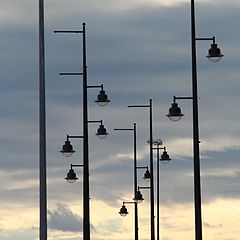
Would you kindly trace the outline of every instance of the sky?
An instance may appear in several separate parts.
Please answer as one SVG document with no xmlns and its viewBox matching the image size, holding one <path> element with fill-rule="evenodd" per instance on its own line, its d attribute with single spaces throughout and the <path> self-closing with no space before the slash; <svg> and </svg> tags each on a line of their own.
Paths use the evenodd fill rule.
<svg viewBox="0 0 240 240">
<path fill-rule="evenodd" d="M 74 184 L 68 184 L 64 179 L 71 164 L 82 164 L 82 146 L 81 139 L 73 139 L 72 143 L 76 152 L 71 158 L 65 158 L 59 153 L 67 135 L 82 135 L 82 76 L 59 76 L 58 72 L 80 72 L 82 67 L 82 35 L 64 35 L 54 34 L 53 30 L 81 30 L 83 21 L 87 24 L 87 49 L 88 85 L 103 85 L 111 101 L 106 107 L 99 107 L 94 102 L 98 93 L 95 89 L 89 89 L 89 120 L 102 120 L 110 136 L 103 140 L 97 139 L 95 134 L 98 125 L 89 125 L 91 233 L 92 240 L 128 240 L 134 238 L 133 207 L 128 205 L 129 216 L 122 218 L 118 213 L 123 201 L 131 201 L 133 194 L 133 137 L 131 132 L 114 132 L 113 128 L 130 128 L 137 122 L 137 157 L 139 166 L 149 165 L 149 117 L 147 109 L 128 109 L 127 104 L 149 104 L 149 99 L 153 99 L 153 117 L 154 139 L 161 139 L 173 161 L 160 166 L 160 180 L 161 240 L 194 240 L 193 169 L 192 136 L 192 108 L 191 101 L 182 100 L 178 102 L 185 116 L 178 122 L 172 122 L 165 118 L 174 96 L 191 96 L 190 1 L 180 0 L 104 0 L 100 1 L 94 0 L 45 0 L 46 77 L 47 151 L 48 223 L 48 240 L 73 240 L 82 239 L 82 169 L 75 169 L 79 180 Z M 219 63 L 210 63 L 206 57 L 211 43 L 206 41 L 197 42 L 197 55 L 200 133 L 203 239 L 220 240 L 239 240 L 240 202 L 240 145 L 239 78 L 239 57 L 238 45 L 239 41 L 240 3 L 236 0 L 197 0 L 196 5 L 196 37 L 216 37 L 216 42 L 225 56 Z M 0 90 L 1 126 L 0 147 L 1 153 L 0 184 L 0 240 L 39 240 L 39 199 L 38 100 L 38 1 L 22 0 L 2 0 L 0 14 L 1 86 Z M 139 206 L 139 235 L 141 240 L 150 240 L 149 195 L 148 191 L 142 191 L 145 199 Z M 138 172 L 138 184 L 143 187 L 147 185 L 142 178 L 143 172 Z"/>
</svg>

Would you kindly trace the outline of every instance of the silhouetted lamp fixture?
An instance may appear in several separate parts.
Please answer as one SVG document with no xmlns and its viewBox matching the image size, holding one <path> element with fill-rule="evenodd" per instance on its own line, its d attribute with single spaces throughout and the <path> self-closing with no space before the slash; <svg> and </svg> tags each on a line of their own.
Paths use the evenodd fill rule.
<svg viewBox="0 0 240 240">
<path fill-rule="evenodd" d="M 143 178 L 146 182 L 150 182 L 151 174 L 148 169 L 147 169 L 145 173 L 144 174 Z"/>
<path fill-rule="evenodd" d="M 137 190 L 135 197 L 132 199 L 137 203 L 141 203 L 144 199 L 142 194 L 140 190 Z"/>
<path fill-rule="evenodd" d="M 121 210 L 120 208 L 119 214 L 124 217 L 127 216 L 128 212 L 126 206 L 124 205 L 122 205 Z"/>
<path fill-rule="evenodd" d="M 96 135 L 101 139 L 105 138 L 108 134 L 106 130 L 106 129 L 102 123 L 99 125 L 99 127 L 97 131 Z"/>
<path fill-rule="evenodd" d="M 212 62 L 217 62 L 221 60 L 221 58 L 225 55 L 221 54 L 221 50 L 218 48 L 216 43 L 215 42 L 215 37 L 213 37 L 213 44 L 211 44 L 211 48 L 209 49 L 208 54 L 206 57 Z"/>
<path fill-rule="evenodd" d="M 62 146 L 62 150 L 60 152 L 64 155 L 62 156 L 68 157 L 72 156 L 72 155 L 75 151 L 74 152 L 73 147 L 68 139 L 66 139 L 68 140 L 64 142 L 66 143 Z"/>
<path fill-rule="evenodd" d="M 164 150 L 161 156 L 160 161 L 164 163 L 168 163 L 171 159 L 169 156 L 169 155 L 166 150 Z"/>
<path fill-rule="evenodd" d="M 107 105 L 110 101 L 108 98 L 108 97 L 104 90 L 102 90 L 104 89 L 100 90 L 99 94 L 96 101 L 95 101 L 99 106 L 103 106 Z"/>
<path fill-rule="evenodd" d="M 171 107 L 169 108 L 169 112 L 166 116 L 172 121 L 177 121 L 181 119 L 181 118 L 185 115 L 181 113 L 181 109 L 176 102 L 173 102 Z"/>
<path fill-rule="evenodd" d="M 65 179 L 66 179 L 68 183 L 73 183 L 77 180 L 79 179 L 76 177 L 76 172 L 75 174 L 74 169 L 70 168 L 72 169 L 69 169 L 69 173 L 68 171 L 67 176 Z"/>
</svg>

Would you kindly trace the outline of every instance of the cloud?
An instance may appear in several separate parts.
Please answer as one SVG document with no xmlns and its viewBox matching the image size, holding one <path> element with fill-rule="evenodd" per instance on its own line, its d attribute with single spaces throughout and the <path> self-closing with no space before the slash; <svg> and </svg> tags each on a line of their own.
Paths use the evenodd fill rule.
<svg viewBox="0 0 240 240">
<path fill-rule="evenodd" d="M 119 211 L 119 202 L 126 199 L 132 199 L 133 186 L 132 135 L 113 132 L 113 128 L 132 127 L 133 122 L 137 122 L 138 163 L 145 166 L 149 164 L 148 146 L 146 142 L 149 137 L 149 116 L 147 111 L 127 109 L 128 104 L 148 104 L 149 97 L 153 99 L 154 121 L 154 138 L 161 138 L 166 146 L 172 160 L 169 164 L 161 165 L 161 205 L 171 206 L 177 203 L 188 204 L 193 202 L 192 116 L 191 101 L 178 103 L 185 115 L 183 119 L 177 123 L 170 122 L 165 116 L 171 103 L 173 95 L 191 96 L 190 21 L 189 1 L 152 1 L 140 0 L 107 1 L 52 0 L 46 1 L 46 82 L 47 104 L 47 140 L 48 202 L 52 205 L 59 201 L 69 204 L 81 204 L 82 184 L 82 170 L 76 170 L 80 181 L 70 187 L 63 179 L 71 163 L 82 164 L 82 141 L 72 140 L 76 152 L 72 158 L 65 159 L 58 153 L 68 133 L 82 135 L 82 79 L 77 77 L 68 78 L 57 76 L 60 71 L 81 71 L 82 50 L 81 37 L 74 35 L 53 35 L 53 29 L 80 29 L 83 21 L 87 23 L 87 48 L 89 84 L 104 84 L 112 103 L 105 108 L 97 108 L 93 103 L 98 92 L 89 89 L 89 119 L 94 120 L 102 119 L 110 134 L 103 142 L 95 138 L 96 126 L 90 125 L 89 130 L 91 200 L 105 202 L 104 209 L 111 208 L 108 219 L 92 221 L 110 233 L 112 229 L 118 230 L 119 221 L 110 212 Z M 0 178 L 8 180 L 0 186 L 0 201 L 4 209 L 10 209 L 13 205 L 15 211 L 26 210 L 26 205 L 34 207 L 31 211 L 31 216 L 37 216 L 38 208 L 38 80 L 38 71 L 37 4 L 30 0 L 18 1 L 5 1 L 1 4 L 1 41 L 0 45 L 2 70 L 0 102 L 2 131 L 0 139 L 1 153 L 1 163 Z M 217 42 L 225 56 L 223 60 L 217 64 L 209 64 L 205 56 L 210 43 L 198 43 L 199 115 L 200 119 L 202 194 L 204 204 L 219 198 L 236 199 L 240 197 L 238 185 L 239 173 L 239 132 L 239 61 L 237 48 L 240 36 L 238 31 L 239 15 L 239 1 L 231 1 L 221 0 L 216 3 L 212 1 L 198 1 L 196 7 L 197 37 L 209 37 L 216 34 Z M 56 235 L 55 239 L 60 239 L 63 231 L 65 236 L 82 231 L 82 219 L 66 205 L 60 204 L 54 209 L 49 210 L 49 222 Z M 14 213 L 7 218 L 1 216 L 2 222 L 9 222 Z M 148 215 L 144 213 L 144 224 L 148 224 Z M 139 184 L 142 184 L 142 172 L 139 172 Z M 144 193 L 147 207 L 149 194 Z M 213 222 L 205 220 L 212 226 L 219 226 Z M 172 222 L 166 229 L 175 226 Z M 172 235 L 169 239 L 175 239 Z"/>
<path fill-rule="evenodd" d="M 37 240 L 37 231 L 33 229 L 19 229 L 21 230 L 7 231 L 0 230 L 0 238 L 6 240 L 11 240 L 15 239 L 22 240 Z"/>
<path fill-rule="evenodd" d="M 70 231 L 73 232 L 78 232 L 82 231 L 83 227 L 83 222 L 81 218 L 81 217 L 76 214 L 73 213 L 67 205 L 63 204 L 57 204 L 57 208 L 54 210 L 48 210 L 48 214 L 49 218 L 48 223 L 49 221 L 49 227 L 54 230 L 66 232 Z"/>
<path fill-rule="evenodd" d="M 102 234 L 107 235 L 115 233 L 121 233 L 123 231 L 123 227 L 121 219 L 117 218 L 118 219 L 108 219 L 106 220 L 102 223 L 97 226 L 96 229 L 101 229 L 102 233 Z"/>
<path fill-rule="evenodd" d="M 217 225 L 212 225 L 208 223 L 205 222 L 203 223 L 204 227 L 209 228 L 220 228 L 224 225 L 221 224 Z"/>
</svg>

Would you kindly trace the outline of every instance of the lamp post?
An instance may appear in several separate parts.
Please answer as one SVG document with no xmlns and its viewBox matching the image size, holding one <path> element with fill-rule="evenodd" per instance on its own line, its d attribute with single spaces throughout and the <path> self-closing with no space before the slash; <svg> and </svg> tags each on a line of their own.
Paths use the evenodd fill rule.
<svg viewBox="0 0 240 240">
<path fill-rule="evenodd" d="M 137 152 L 136 135 L 136 123 L 134 123 L 133 126 L 133 128 L 116 128 L 113 130 L 118 131 L 133 131 L 133 141 L 134 155 L 133 153 L 134 159 L 134 199 L 136 198 L 137 190 Z M 138 206 L 136 203 L 134 207 L 135 211 L 135 240 L 137 240 L 139 239 L 138 232 Z M 124 204 L 123 205 L 124 207 Z"/>
<path fill-rule="evenodd" d="M 39 200 L 39 207 L 40 225 L 39 230 L 40 240 L 47 240 L 47 194 L 46 171 L 46 121 L 45 86 L 45 47 L 44 24 L 44 0 L 39 0 L 39 181 L 40 185 L 39 192 L 40 197 Z"/>
<path fill-rule="evenodd" d="M 154 220 L 154 187 L 153 168 L 153 148 L 152 144 L 153 136 L 153 131 L 152 108 L 152 99 L 149 100 L 149 105 L 130 105 L 127 107 L 134 108 L 149 108 L 149 121 L 150 139 L 150 145 L 149 143 L 150 149 L 150 174 L 151 172 L 150 181 L 150 208 L 151 218 L 150 222 L 151 226 L 151 240 L 155 240 Z"/>
<path fill-rule="evenodd" d="M 82 34 L 83 40 L 83 58 L 82 73 L 61 73 L 60 75 L 83 75 L 83 240 L 90 240 L 90 215 L 89 198 L 90 200 L 89 193 L 89 153 L 88 130 L 88 88 L 101 88 L 100 95 L 98 98 L 97 103 L 105 103 L 101 105 L 104 105 L 111 101 L 107 97 L 107 96 L 103 90 L 103 86 L 88 86 L 87 81 L 87 63 L 86 42 L 86 25 L 84 22 L 82 25 L 82 30 L 78 31 L 53 31 L 56 33 L 65 33 L 78 34 Z"/>
<path fill-rule="evenodd" d="M 171 160 L 168 154 L 167 155 L 166 147 L 160 147 L 161 144 L 162 146 L 162 142 L 159 138 L 158 140 L 154 140 L 153 143 L 156 147 L 155 147 L 152 149 L 157 151 L 157 186 L 157 240 L 161 239 L 160 238 L 160 203 L 160 176 L 159 163 L 160 161 L 164 163 L 166 163 L 170 161 Z M 160 149 L 164 150 L 160 159 Z"/>
<path fill-rule="evenodd" d="M 195 21 L 195 1 L 191 0 L 191 39 L 192 61 L 192 97 L 174 97 L 174 101 L 171 108 L 169 109 L 169 113 L 167 116 L 171 119 L 172 117 L 175 121 L 180 119 L 183 115 L 180 109 L 175 101 L 175 99 L 192 99 L 193 119 L 193 144 L 194 166 L 194 195 L 195 217 L 195 240 L 202 240 L 202 225 L 201 196 L 200 167 L 200 163 L 199 142 L 200 144 L 199 135 L 199 131 L 198 108 L 198 98 L 197 77 L 197 73 L 196 50 L 196 41 L 201 40 L 212 40 L 213 42 L 207 56 L 206 56 L 210 61 L 215 62 L 219 61 L 223 56 L 215 41 L 215 37 L 209 38 L 196 38 Z"/>
</svg>

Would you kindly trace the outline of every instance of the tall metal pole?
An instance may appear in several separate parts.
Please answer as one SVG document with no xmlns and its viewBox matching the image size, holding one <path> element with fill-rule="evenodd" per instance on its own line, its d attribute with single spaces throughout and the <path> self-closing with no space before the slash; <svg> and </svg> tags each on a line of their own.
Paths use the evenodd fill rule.
<svg viewBox="0 0 240 240">
<path fill-rule="evenodd" d="M 44 0 L 39 0 L 39 171 L 40 191 L 39 196 L 40 194 L 40 199 L 39 203 L 40 207 L 40 240 L 47 240 L 47 198 L 46 175 L 46 119 L 45 96 L 45 60 L 44 37 Z"/>
<path fill-rule="evenodd" d="M 193 108 L 193 140 L 194 162 L 194 190 L 195 212 L 195 239 L 198 240 L 202 240 L 202 225 L 201 202 L 201 193 L 200 172 L 200 164 L 199 141 L 199 133 L 198 110 L 198 100 L 197 79 L 197 75 L 196 52 L 196 44 L 195 21 L 195 5 L 194 0 L 191 0 L 191 34 L 192 56 L 192 86 Z"/>
<path fill-rule="evenodd" d="M 137 154 L 136 137 L 136 123 L 134 123 L 134 197 L 136 196 L 137 188 Z M 135 240 L 138 240 L 139 239 L 138 232 L 139 228 L 138 230 L 138 205 L 136 201 L 135 204 Z"/>
<path fill-rule="evenodd" d="M 84 164 L 83 171 L 83 240 L 90 240 L 90 216 L 89 197 L 89 155 L 88 134 L 88 106 L 87 85 L 87 69 L 86 48 L 86 32 L 85 28 L 86 24 L 84 22 L 83 25 L 83 76 L 83 137 L 84 135 L 83 142 L 83 166 Z"/>
<path fill-rule="evenodd" d="M 149 100 L 150 104 L 148 105 L 129 105 L 128 107 L 149 108 L 150 122 L 150 137 L 149 141 L 150 149 L 150 174 L 151 172 L 150 179 L 150 215 L 151 233 L 151 240 L 155 240 L 155 236 L 154 219 L 154 183 L 153 164 L 153 127 L 152 108 L 152 99 Z"/>
<path fill-rule="evenodd" d="M 160 178 L 159 175 L 159 152 L 160 148 L 159 150 L 159 145 L 157 145 L 157 240 L 161 239 L 160 238 L 160 212 L 159 207 L 160 199 L 160 195 L 159 197 L 160 193 L 159 178 Z"/>
<path fill-rule="evenodd" d="M 133 178 L 134 186 L 134 198 L 136 197 L 137 189 L 138 191 L 137 176 L 137 142 L 136 123 L 134 123 L 134 127 L 132 128 L 116 128 L 113 130 L 131 131 L 133 131 L 133 142 L 134 156 L 133 154 L 134 162 Z M 134 202 L 124 202 L 127 203 L 134 203 L 135 205 L 135 240 L 137 240 L 139 239 L 138 230 L 139 230 L 138 225 L 138 205 L 136 201 Z"/>
<path fill-rule="evenodd" d="M 151 172 L 150 179 L 150 199 L 151 205 L 150 203 L 151 221 L 151 240 L 154 240 L 155 238 L 154 220 L 154 184 L 154 176 L 153 171 L 154 173 L 153 166 L 153 127 L 152 110 L 152 99 L 149 100 L 150 104 L 150 140 L 150 174 Z"/>
</svg>

